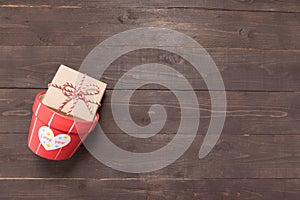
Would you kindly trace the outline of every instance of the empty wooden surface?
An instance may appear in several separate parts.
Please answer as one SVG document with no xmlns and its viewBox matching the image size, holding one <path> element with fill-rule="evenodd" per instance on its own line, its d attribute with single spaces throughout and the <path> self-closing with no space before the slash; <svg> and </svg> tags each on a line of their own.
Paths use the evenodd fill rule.
<svg viewBox="0 0 300 200">
<path fill-rule="evenodd" d="M 163 1 L 153 0 L 145 1 L 129 0 L 108 1 L 22 0 L 0 1 L 0 130 L 0 199 L 173 199 L 252 199 L 277 199 L 298 200 L 300 196 L 300 63 L 300 2 L 296 0 L 220 0 L 187 0 Z M 130 29 L 149 26 L 170 28 L 184 33 L 193 38 L 207 49 L 219 68 L 227 91 L 227 116 L 221 137 L 211 153 L 202 160 L 197 158 L 199 149 L 210 122 L 211 104 L 207 88 L 203 79 L 188 62 L 179 56 L 165 51 L 154 49 L 147 49 L 131 52 L 115 60 L 100 79 L 108 83 L 108 87 L 100 113 L 102 117 L 100 123 L 109 139 L 123 149 L 134 152 L 150 152 L 162 147 L 172 140 L 177 131 L 180 120 L 180 107 L 176 98 L 171 91 L 154 84 L 145 86 L 136 91 L 130 101 L 130 112 L 134 121 L 140 125 L 147 125 L 150 121 L 148 114 L 149 106 L 158 103 L 164 105 L 168 115 L 168 120 L 159 134 L 147 139 L 139 139 L 128 136 L 118 127 L 113 118 L 111 110 L 111 98 L 114 86 L 125 72 L 138 65 L 153 62 L 164 64 L 176 69 L 186 77 L 192 85 L 198 100 L 201 114 L 199 130 L 193 144 L 177 161 L 162 169 L 153 172 L 136 174 L 117 171 L 106 166 L 91 156 L 84 146 L 69 160 L 60 162 L 44 160 L 33 154 L 27 147 L 27 137 L 31 116 L 31 108 L 35 95 L 46 88 L 61 63 L 78 70 L 83 60 L 94 47 L 107 38 L 117 33 Z M 130 83 L 124 82 L 124 89 L 132 90 Z"/>
</svg>

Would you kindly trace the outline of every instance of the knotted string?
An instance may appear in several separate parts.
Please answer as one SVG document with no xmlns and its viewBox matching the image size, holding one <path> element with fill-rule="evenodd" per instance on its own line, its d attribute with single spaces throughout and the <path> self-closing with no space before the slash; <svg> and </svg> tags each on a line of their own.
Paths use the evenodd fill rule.
<svg viewBox="0 0 300 200">
<path fill-rule="evenodd" d="M 64 107 L 70 100 L 74 100 L 73 103 L 68 112 L 66 112 L 66 115 L 70 115 L 79 100 L 81 100 L 85 103 L 91 114 L 92 114 L 92 109 L 90 103 L 97 104 L 99 107 L 101 104 L 95 101 L 87 99 L 85 95 L 96 95 L 100 93 L 100 89 L 98 85 L 94 84 L 87 84 L 83 86 L 83 83 L 86 77 L 85 73 L 80 81 L 80 82 L 78 87 L 69 82 L 65 82 L 63 85 L 59 85 L 54 83 L 50 83 L 48 84 L 48 88 L 52 86 L 53 87 L 60 89 L 67 98 L 63 101 L 60 107 L 58 108 L 58 112 L 62 112 L 61 111 Z"/>
</svg>

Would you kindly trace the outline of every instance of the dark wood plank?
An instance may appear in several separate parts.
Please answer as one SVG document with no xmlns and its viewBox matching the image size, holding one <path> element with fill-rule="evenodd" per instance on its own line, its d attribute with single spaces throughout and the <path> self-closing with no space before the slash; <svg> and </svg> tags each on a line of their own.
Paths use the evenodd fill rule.
<svg viewBox="0 0 300 200">
<path fill-rule="evenodd" d="M 252 92 L 227 92 L 228 105 L 227 112 L 227 116 L 222 134 L 236 135 L 287 134 L 294 134 L 299 135 L 300 126 L 298 122 L 300 118 L 300 93 L 286 93 L 276 92 L 272 93 Z M 23 90 L 21 89 L 2 89 L 0 92 L 0 110 L 1 116 L 0 121 L 1 133 L 22 133 L 28 131 L 31 118 L 31 108 L 36 94 L 42 90 L 30 89 Z M 169 91 L 141 90 L 137 90 L 131 98 L 130 109 L 133 120 L 140 125 L 147 125 L 150 121 L 149 117 L 147 113 L 151 105 L 159 103 L 165 106 L 168 115 L 168 119 L 162 131 L 169 134 L 173 134 L 177 132 L 179 121 L 180 123 L 180 108 L 176 97 Z M 123 133 L 116 124 L 112 116 L 111 109 L 111 97 L 112 91 L 107 90 L 100 113 L 101 117 L 100 121 L 103 128 L 107 133 Z M 200 126 L 198 134 L 205 134 L 210 120 L 210 99 L 207 91 L 196 92 L 199 102 L 201 115 Z"/>
<path fill-rule="evenodd" d="M 80 9 L 38 8 L 32 8 L 0 8 L 0 45 L 47 45 L 56 45 L 60 46 L 69 45 L 95 45 L 107 38 L 115 34 L 129 29 L 149 26 L 169 28 L 180 31 L 192 37 L 206 48 L 213 47 L 236 48 L 282 49 L 300 49 L 300 41 L 298 35 L 300 31 L 300 13 L 286 13 L 250 12 L 234 11 L 236 12 L 176 8 L 172 9 L 140 8 L 84 8 Z"/>
<path fill-rule="evenodd" d="M 223 78 L 226 90 L 281 91 L 300 91 L 300 71 L 298 70 L 300 61 L 300 51 L 282 50 L 256 50 L 234 49 L 207 49 L 216 63 Z M 46 88 L 48 83 L 51 81 L 60 64 L 64 64 L 78 70 L 82 61 L 93 48 L 90 46 L 83 47 L 79 46 L 73 47 L 47 47 L 25 46 L 20 47 L 12 46 L 0 46 L 0 61 L 3 67 L 0 68 L 0 87 L 3 88 Z M 179 56 L 169 52 L 155 49 L 148 49 L 131 52 L 115 60 L 106 71 L 101 80 L 108 83 L 108 88 L 112 89 L 120 77 L 125 73 L 134 67 L 142 64 L 154 62 L 170 66 L 180 72 L 191 84 L 195 90 L 207 90 L 206 86 L 202 78 L 191 64 Z M 129 82 L 122 83 L 124 88 L 133 89 Z M 161 89 L 156 85 L 148 85 L 146 89 Z M 96 70 L 90 75 L 98 74 Z"/>
<path fill-rule="evenodd" d="M 0 177 L 5 178 L 24 178 L 37 177 L 44 178 L 48 177 L 55 178 L 133 178 L 141 177 L 148 178 L 186 178 L 190 179 L 211 178 L 300 178 L 300 170 L 299 147 L 300 135 L 257 135 L 253 136 L 227 135 L 223 134 L 217 144 L 207 157 L 202 160 L 198 159 L 198 153 L 202 142 L 203 136 L 199 135 L 195 138 L 194 142 L 186 152 L 177 160 L 172 164 L 160 170 L 151 173 L 135 174 L 131 174 L 117 171 L 106 166 L 91 156 L 84 147 L 80 148 L 78 152 L 70 159 L 65 161 L 50 161 L 40 158 L 32 153 L 27 146 L 27 134 L 25 131 L 22 135 L 18 134 L 0 134 Z M 111 141 L 119 147 L 129 151 L 138 153 L 143 152 L 150 152 L 165 146 L 173 137 L 173 135 L 167 134 L 160 134 L 148 139 L 142 139 L 130 137 L 124 134 L 115 134 L 113 135 L 108 135 Z M 155 165 L 156 162 L 149 161 L 148 165 Z M 148 163 L 139 163 L 143 165 Z"/>
<path fill-rule="evenodd" d="M 136 199 L 153 200 L 158 199 L 171 200 L 175 199 L 180 200 L 192 199 L 229 200 L 241 199 L 246 200 L 258 200 L 262 199 L 267 200 L 281 199 L 298 200 L 300 183 L 299 179 L 266 179 L 251 180 L 238 179 L 228 180 L 224 179 L 210 180 L 198 180 L 194 181 L 184 180 L 137 179 L 133 180 L 125 180 L 121 179 L 111 180 L 55 180 L 44 180 L 34 179 L 32 180 L 0 180 L 0 186 L 3 190 L 0 194 L 1 199 L 61 199 L 107 199 L 111 200 L 118 199 L 129 199 L 136 200 Z"/>
<path fill-rule="evenodd" d="M 129 181 L 123 180 L 113 181 L 91 180 L 78 180 L 74 179 L 68 180 L 44 180 L 42 179 L 38 180 L 32 179 L 34 180 L 1 180 L 0 183 L 1 192 L 0 197 L 2 199 L 30 199 L 28 200 L 37 199 L 41 200 L 44 199 L 71 199 L 75 200 L 90 199 L 107 199 L 111 200 L 124 199 L 130 199 L 134 200 L 147 199 L 148 194 L 147 189 L 147 185 L 142 181 Z"/>
<path fill-rule="evenodd" d="M 191 8 L 210 9 L 233 10 L 265 11 L 272 12 L 299 12 L 300 10 L 299 2 L 296 0 L 276 1 L 264 0 L 229 0 L 203 0 L 199 1 L 195 0 L 168 0 L 164 1 L 154 0 L 143 1 L 135 0 L 120 0 L 116 1 L 100 0 L 89 0 L 85 1 L 79 0 L 68 1 L 64 0 L 55 1 L 39 0 L 2 0 L 0 3 L 1 7 L 9 8 L 12 7 L 41 7 L 56 8 L 54 7 L 63 8 L 75 8 L 79 9 L 85 7 L 147 7 L 170 8 Z"/>
</svg>

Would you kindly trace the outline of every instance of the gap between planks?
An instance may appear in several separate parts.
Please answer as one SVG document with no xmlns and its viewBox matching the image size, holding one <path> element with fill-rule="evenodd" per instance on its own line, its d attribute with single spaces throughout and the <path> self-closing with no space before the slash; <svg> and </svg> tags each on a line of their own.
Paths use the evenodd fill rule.
<svg viewBox="0 0 300 200">
<path fill-rule="evenodd" d="M 26 178 L 19 177 L 15 178 L 6 177 L 8 178 L 2 177 L 1 176 L 0 181 L 9 180 L 38 180 L 46 180 L 53 181 L 51 180 L 58 181 L 71 181 L 69 180 L 78 181 L 84 181 L 88 180 L 103 181 L 141 181 L 145 180 L 146 181 L 150 180 L 167 181 L 192 181 L 211 180 L 260 180 L 300 180 L 300 178 L 258 178 L 260 177 L 254 178 L 205 178 L 200 178 L 196 179 L 190 178 L 161 178 L 157 177 L 141 178 L 78 178 L 74 177 L 70 178 L 51 178 L 45 177 L 37 178 L 31 177 Z"/>
<path fill-rule="evenodd" d="M 137 6 L 131 5 L 125 6 L 127 5 L 121 6 L 104 5 L 100 6 L 75 6 L 63 5 L 59 6 L 43 5 L 33 5 L 13 4 L 6 4 L 4 5 L 0 5 L 0 8 L 27 8 L 32 9 L 39 8 L 60 9 L 89 9 L 110 8 L 122 8 L 153 9 L 189 9 L 193 10 L 214 11 L 235 12 L 240 12 L 261 13 L 288 13 L 286 14 L 292 13 L 296 14 L 300 12 L 294 11 L 288 11 L 268 10 L 256 10 L 236 9 L 217 8 L 213 8 L 186 6 Z"/>
</svg>

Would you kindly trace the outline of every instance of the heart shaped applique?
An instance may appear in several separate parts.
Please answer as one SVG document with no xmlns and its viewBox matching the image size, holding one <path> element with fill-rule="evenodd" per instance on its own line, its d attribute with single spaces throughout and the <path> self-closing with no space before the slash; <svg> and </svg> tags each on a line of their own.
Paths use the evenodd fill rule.
<svg viewBox="0 0 300 200">
<path fill-rule="evenodd" d="M 53 131 L 47 126 L 41 126 L 38 133 L 39 137 L 39 139 L 46 151 L 55 150 L 63 147 L 70 143 L 71 139 L 71 138 L 69 135 L 65 134 L 61 134 L 54 136 Z"/>
</svg>

